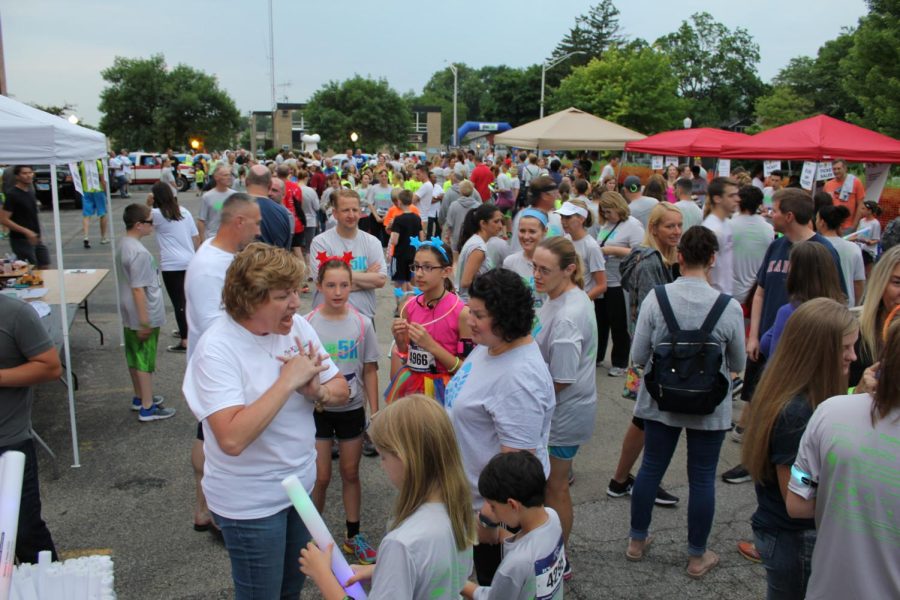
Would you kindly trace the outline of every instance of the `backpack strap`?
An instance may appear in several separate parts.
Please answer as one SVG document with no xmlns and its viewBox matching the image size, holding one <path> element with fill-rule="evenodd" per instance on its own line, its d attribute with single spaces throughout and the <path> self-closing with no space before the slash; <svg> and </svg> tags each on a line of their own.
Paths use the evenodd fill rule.
<svg viewBox="0 0 900 600">
<path fill-rule="evenodd" d="M 700 328 L 703 331 L 708 335 L 710 335 L 731 299 L 729 295 L 722 293 L 720 293 L 717 299 Z"/>
<path fill-rule="evenodd" d="M 657 285 L 654 288 L 659 307 L 663 315 L 670 334 L 674 334 L 680 331 L 680 328 L 665 290 L 665 285 Z"/>
</svg>

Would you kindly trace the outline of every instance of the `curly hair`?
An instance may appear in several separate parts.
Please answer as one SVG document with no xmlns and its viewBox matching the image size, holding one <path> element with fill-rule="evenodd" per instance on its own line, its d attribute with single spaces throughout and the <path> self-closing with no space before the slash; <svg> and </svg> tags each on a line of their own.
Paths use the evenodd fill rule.
<svg viewBox="0 0 900 600">
<path fill-rule="evenodd" d="M 495 268 L 475 278 L 468 290 L 469 298 L 476 298 L 484 302 L 486 309 L 492 317 L 492 331 L 508 343 L 528 335 L 531 331 L 535 314 L 532 293 L 521 277 L 512 271 L 504 268 Z"/>
<path fill-rule="evenodd" d="M 236 255 L 226 274 L 222 296 L 225 310 L 235 321 L 250 318 L 257 308 L 268 300 L 270 290 L 298 289 L 305 275 L 305 268 L 302 260 L 286 250 L 260 242 L 255 242 L 248 245 Z"/>
</svg>

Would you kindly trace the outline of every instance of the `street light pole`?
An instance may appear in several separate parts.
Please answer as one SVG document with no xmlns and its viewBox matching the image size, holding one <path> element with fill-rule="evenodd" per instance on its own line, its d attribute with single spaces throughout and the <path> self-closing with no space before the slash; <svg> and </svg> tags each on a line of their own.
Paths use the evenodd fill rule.
<svg viewBox="0 0 900 600">
<path fill-rule="evenodd" d="M 541 91 L 540 100 L 540 118 L 544 117 L 545 85 L 546 71 L 575 55 L 586 54 L 584 51 L 574 51 L 555 59 L 546 61 L 542 65 Z"/>
<path fill-rule="evenodd" d="M 457 110 L 458 90 L 458 68 L 453 63 L 449 63 L 449 67 L 453 73 L 454 79 L 453 106 L 453 146 L 458 148 L 458 114 Z"/>
</svg>

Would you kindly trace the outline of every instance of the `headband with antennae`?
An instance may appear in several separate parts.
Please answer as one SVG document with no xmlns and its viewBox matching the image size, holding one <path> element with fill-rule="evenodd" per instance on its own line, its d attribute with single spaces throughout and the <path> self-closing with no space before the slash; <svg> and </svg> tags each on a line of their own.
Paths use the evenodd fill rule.
<svg viewBox="0 0 900 600">
<path fill-rule="evenodd" d="M 316 259 L 321 266 L 328 262 L 333 261 L 337 261 L 342 262 L 350 266 L 353 256 L 351 252 L 345 252 L 342 257 L 334 256 L 329 256 L 325 251 L 321 251 L 316 255 Z"/>
<path fill-rule="evenodd" d="M 440 252 L 440 253 L 449 263 L 450 260 L 448 255 L 440 238 L 435 236 L 428 240 L 420 241 L 417 237 L 411 236 L 410 239 L 410 245 L 418 251 L 423 246 L 429 246 L 433 247 Z"/>
</svg>

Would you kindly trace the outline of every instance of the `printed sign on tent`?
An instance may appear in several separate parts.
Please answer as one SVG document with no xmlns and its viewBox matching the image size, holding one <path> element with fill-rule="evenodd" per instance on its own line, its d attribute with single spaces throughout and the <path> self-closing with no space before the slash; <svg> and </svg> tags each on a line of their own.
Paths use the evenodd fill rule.
<svg viewBox="0 0 900 600">
<path fill-rule="evenodd" d="M 764 172 L 764 177 L 768 177 L 774 171 L 782 169 L 782 164 L 780 160 L 768 160 L 763 162 Z"/>
<path fill-rule="evenodd" d="M 731 159 L 724 159 L 720 158 L 718 161 L 717 170 L 717 176 L 722 177 L 726 177 L 730 176 L 730 171 Z"/>
<path fill-rule="evenodd" d="M 817 181 L 826 181 L 834 178 L 834 176 L 831 162 L 819 162 L 817 169 Z"/>
<path fill-rule="evenodd" d="M 655 155 L 651 157 L 651 170 L 662 170 L 664 167 L 664 157 L 660 155 Z"/>
<path fill-rule="evenodd" d="M 891 170 L 889 164 L 879 163 L 866 163 L 865 167 L 866 181 L 866 192 L 865 201 L 872 201 L 879 202 L 880 198 L 885 186 Z"/>
<path fill-rule="evenodd" d="M 666 156 L 665 159 L 665 166 L 667 167 L 670 165 L 678 165 L 679 161 L 677 156 Z"/>
<path fill-rule="evenodd" d="M 817 163 L 806 161 L 803 165 L 800 180 L 801 187 L 807 190 L 811 190 L 816 175 L 817 167 Z"/>
<path fill-rule="evenodd" d="M 68 165 L 71 175 L 73 184 L 76 190 L 79 195 L 83 195 L 84 191 L 83 192 L 81 177 L 78 168 L 77 163 L 69 163 Z"/>
</svg>

